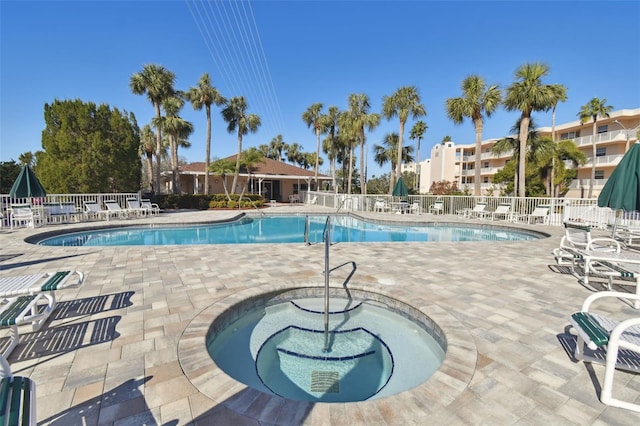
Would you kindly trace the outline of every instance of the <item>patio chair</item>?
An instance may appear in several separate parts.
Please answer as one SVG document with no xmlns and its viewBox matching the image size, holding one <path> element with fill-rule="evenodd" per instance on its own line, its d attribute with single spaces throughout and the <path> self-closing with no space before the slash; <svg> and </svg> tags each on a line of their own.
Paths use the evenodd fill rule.
<svg viewBox="0 0 640 426">
<path fill-rule="evenodd" d="M 105 200 L 104 203 L 106 207 L 108 212 L 108 216 L 115 216 L 116 218 L 123 219 L 129 217 L 129 212 L 121 207 L 116 200 Z"/>
<path fill-rule="evenodd" d="M 606 298 L 615 298 L 637 302 L 640 301 L 640 296 L 622 292 L 605 291 L 593 294 L 586 298 L 580 312 L 573 313 L 569 320 L 577 334 L 577 340 L 574 356 L 578 360 L 606 365 L 600 399 L 604 404 L 640 412 L 640 404 L 621 400 L 613 396 L 614 377 L 616 370 L 624 370 L 640 374 L 640 317 L 636 316 L 620 321 L 609 316 L 595 313 L 592 306 L 595 301 Z M 617 394 L 624 394 L 619 389 Z"/>
<path fill-rule="evenodd" d="M 457 214 L 466 218 L 478 217 L 484 217 L 486 213 L 485 208 L 486 210 L 487 202 L 477 202 L 473 209 L 468 208 L 459 210 L 458 209 Z"/>
<path fill-rule="evenodd" d="M 374 203 L 374 212 L 378 212 L 385 213 L 390 211 L 390 207 L 386 201 L 379 199 L 377 199 Z"/>
<path fill-rule="evenodd" d="M 10 366 L 5 357 L 0 356 L 0 424 L 5 425 L 20 425 L 24 426 L 37 424 L 36 405 L 36 385 L 29 377 L 13 376 Z"/>
<path fill-rule="evenodd" d="M 496 210 L 490 213 L 490 217 L 492 221 L 501 218 L 505 220 L 509 220 L 511 218 L 511 214 L 510 210 L 511 206 L 509 203 L 500 203 L 496 209 Z"/>
<path fill-rule="evenodd" d="M 411 213 L 420 215 L 421 213 L 421 209 L 420 202 L 416 201 L 413 201 L 410 206 L 409 213 Z"/>
<path fill-rule="evenodd" d="M 145 216 L 148 212 L 147 208 L 143 208 L 140 202 L 137 198 L 127 198 L 126 201 L 127 205 L 127 209 L 126 210 L 128 214 L 139 216 Z"/>
<path fill-rule="evenodd" d="M 10 209 L 10 226 L 13 230 L 14 227 L 24 225 L 24 226 L 33 228 L 35 227 L 36 219 L 32 210 L 30 204 L 11 204 Z"/>
<path fill-rule="evenodd" d="M 434 214 L 444 214 L 444 201 L 440 200 L 436 200 L 433 205 L 431 205 L 429 209 L 429 213 Z"/>
<path fill-rule="evenodd" d="M 566 265 L 570 264 L 574 267 L 577 260 L 580 260 L 580 255 L 576 253 L 576 249 L 581 249 L 585 250 L 589 247 L 590 250 L 606 252 L 620 252 L 621 246 L 616 240 L 605 237 L 593 238 L 591 233 L 592 229 L 588 224 L 577 222 L 564 222 L 565 234 L 561 239 L 559 248 L 553 250 L 554 257 L 558 265 Z"/>
<path fill-rule="evenodd" d="M 154 203 L 152 203 L 150 199 L 141 199 L 141 200 L 140 204 L 142 208 L 146 209 L 150 215 L 156 215 L 160 213 L 160 209 L 158 204 Z"/>
<path fill-rule="evenodd" d="M 3 356 L 8 357 L 19 342 L 19 333 L 18 326 L 25 324 L 32 324 L 33 331 L 39 330 L 55 308 L 56 304 L 55 291 L 71 287 L 79 286 L 84 281 L 84 274 L 74 270 L 50 272 L 29 275 L 0 277 L 0 327 L 10 327 L 10 344 L 4 349 Z"/>
<path fill-rule="evenodd" d="M 102 208 L 97 201 L 85 201 L 84 204 L 85 209 L 84 214 L 86 219 L 100 219 L 109 220 L 110 215 L 108 210 L 102 209 Z"/>
<path fill-rule="evenodd" d="M 549 205 L 539 205 L 528 215 L 524 216 L 526 219 L 528 224 L 537 223 L 539 222 L 545 224 L 548 222 L 550 207 Z"/>
</svg>

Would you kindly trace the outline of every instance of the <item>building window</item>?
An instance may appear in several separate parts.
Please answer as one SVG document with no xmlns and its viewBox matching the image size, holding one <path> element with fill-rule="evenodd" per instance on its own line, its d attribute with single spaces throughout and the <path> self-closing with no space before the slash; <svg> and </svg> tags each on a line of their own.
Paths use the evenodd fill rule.
<svg viewBox="0 0 640 426">
<path fill-rule="evenodd" d="M 578 131 L 575 131 L 571 132 L 561 133 L 560 138 L 560 140 L 565 140 L 574 139 L 580 137 L 580 132 Z"/>
<path fill-rule="evenodd" d="M 597 133 L 599 134 L 608 132 L 608 125 L 599 125 L 597 129 Z"/>
<path fill-rule="evenodd" d="M 489 177 L 485 176 L 483 179 L 483 183 L 489 183 Z"/>
<path fill-rule="evenodd" d="M 483 164 L 483 168 L 489 168 L 489 162 L 487 161 L 486 160 Z"/>
<path fill-rule="evenodd" d="M 598 180 L 604 179 L 604 170 L 596 170 L 595 173 L 595 179 Z"/>
<path fill-rule="evenodd" d="M 596 156 L 598 157 L 605 156 L 606 154 L 606 147 L 601 147 L 596 149 Z"/>
</svg>

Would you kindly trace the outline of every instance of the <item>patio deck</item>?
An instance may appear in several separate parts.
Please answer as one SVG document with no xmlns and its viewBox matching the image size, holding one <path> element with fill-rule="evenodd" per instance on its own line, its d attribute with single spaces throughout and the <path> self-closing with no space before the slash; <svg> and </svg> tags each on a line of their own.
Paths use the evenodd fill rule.
<svg viewBox="0 0 640 426">
<path fill-rule="evenodd" d="M 637 413 L 605 406 L 598 399 L 604 368 L 574 362 L 566 351 L 568 317 L 593 290 L 580 285 L 575 278 L 556 266 L 550 250 L 558 246 L 564 229 L 539 225 L 525 226 L 551 234 L 550 238 L 520 242 L 472 242 L 335 244 L 331 249 L 332 266 L 353 260 L 358 265 L 352 285 L 391 296 L 425 310 L 451 333 L 458 346 L 438 375 L 417 388 L 380 400 L 345 404 L 317 404 L 287 401 L 251 390 L 218 371 L 211 373 L 203 343 L 201 352 L 192 347 L 208 324 L 202 322 L 219 301 L 271 288 L 292 287 L 304 282 L 323 282 L 323 247 L 298 244 L 268 245 L 85 247 L 45 247 L 25 243 L 24 238 L 44 231 L 97 225 L 93 223 L 54 225 L 36 229 L 0 230 L 0 276 L 29 274 L 59 268 L 74 267 L 86 273 L 84 286 L 59 293 L 60 303 L 47 325 L 40 332 L 21 334 L 21 342 L 9 359 L 14 374 L 29 376 L 37 383 L 38 424 L 137 425 L 229 424 L 238 425 L 297 424 L 320 425 L 503 424 L 637 424 L 640 418 Z M 199 222 L 229 218 L 236 211 L 169 212 L 153 218 L 122 220 L 126 223 L 160 222 L 169 223 Z M 640 400 L 640 374 L 616 374 L 616 388 L 631 399 Z M 406 221 L 465 221 L 457 217 L 442 215 L 386 215 L 370 213 L 363 216 Z M 278 212 L 329 212 L 319 207 L 286 205 L 265 209 Z M 620 302 L 610 302 L 609 310 L 638 313 Z"/>
</svg>

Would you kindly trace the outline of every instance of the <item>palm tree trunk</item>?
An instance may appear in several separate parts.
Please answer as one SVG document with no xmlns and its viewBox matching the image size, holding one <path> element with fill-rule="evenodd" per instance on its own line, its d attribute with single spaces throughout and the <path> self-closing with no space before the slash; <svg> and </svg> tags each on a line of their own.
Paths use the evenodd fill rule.
<svg viewBox="0 0 640 426">
<path fill-rule="evenodd" d="M 528 132 L 530 121 L 530 115 L 523 115 L 521 119 L 519 134 L 520 151 L 519 152 L 518 177 L 518 197 L 526 197 L 526 180 L 525 176 L 526 166 L 526 151 Z"/>
<path fill-rule="evenodd" d="M 180 194 L 179 186 L 178 163 L 178 151 L 177 136 L 174 135 L 170 138 L 171 142 L 171 156 L 172 174 L 172 178 L 173 194 Z"/>
<path fill-rule="evenodd" d="M 350 145 L 349 162 L 348 182 L 347 183 L 347 194 L 351 194 L 352 179 L 353 169 L 353 144 L 351 143 Z"/>
<path fill-rule="evenodd" d="M 154 189 L 154 193 L 160 193 L 162 192 L 160 183 L 161 163 L 162 139 L 160 122 L 161 118 L 160 104 L 156 102 L 154 105 L 156 112 L 156 117 L 158 124 L 156 128 L 156 162 L 155 181 L 151 181 L 152 188 Z"/>
<path fill-rule="evenodd" d="M 404 121 L 400 120 L 399 131 L 397 158 L 396 169 L 396 178 L 400 178 L 401 174 L 402 157 L 403 151 L 403 138 L 405 123 Z M 395 181 L 393 183 L 395 186 Z"/>
<path fill-rule="evenodd" d="M 146 157 L 147 167 L 147 174 L 151 188 L 151 189 L 153 193 L 156 189 L 153 185 L 153 154 L 151 153 L 147 153 Z"/>
<path fill-rule="evenodd" d="M 207 195 L 209 194 L 209 176 L 210 156 L 211 134 L 211 120 L 210 105 L 206 105 L 207 126 L 206 135 L 206 146 L 205 163 L 204 194 Z"/>
<path fill-rule="evenodd" d="M 483 128 L 483 124 L 481 119 L 475 119 L 474 122 L 476 140 L 475 149 L 475 163 L 474 186 L 474 193 L 477 197 L 481 195 L 481 162 L 482 140 L 481 142 Z"/>
<path fill-rule="evenodd" d="M 360 138 L 360 154 L 361 158 L 360 158 L 361 192 L 362 195 L 366 194 L 366 186 L 365 163 L 365 151 L 364 144 L 365 146 L 364 133 L 364 126 L 360 131 L 359 140 Z"/>
<path fill-rule="evenodd" d="M 319 188 L 318 181 L 319 157 L 320 149 L 320 129 L 318 128 L 317 127 L 316 132 L 317 143 L 316 152 L 315 171 L 314 178 L 316 185 L 316 190 L 320 189 Z"/>
<path fill-rule="evenodd" d="M 231 191 L 232 194 L 235 194 L 235 189 L 237 184 L 240 168 L 240 158 L 242 150 L 242 136 L 239 130 L 238 133 L 238 151 L 237 155 L 236 162 L 234 177 L 232 186 Z"/>
</svg>

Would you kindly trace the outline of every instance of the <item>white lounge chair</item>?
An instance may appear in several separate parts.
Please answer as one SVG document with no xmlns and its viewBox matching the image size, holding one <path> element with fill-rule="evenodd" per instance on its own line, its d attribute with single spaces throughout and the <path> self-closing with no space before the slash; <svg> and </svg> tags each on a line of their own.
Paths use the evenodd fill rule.
<svg viewBox="0 0 640 426">
<path fill-rule="evenodd" d="M 550 205 L 538 205 L 530 214 L 525 216 L 528 224 L 537 223 L 539 222 L 545 224 L 547 223 L 549 217 Z"/>
<path fill-rule="evenodd" d="M 559 248 L 553 250 L 554 257 L 559 265 L 565 265 L 570 264 L 574 267 L 576 262 L 582 257 L 575 250 L 580 249 L 586 250 L 589 246 L 593 251 L 614 252 L 620 252 L 621 246 L 616 240 L 606 237 L 592 238 L 591 227 L 585 223 L 575 222 L 564 222 L 565 234 L 561 239 Z"/>
<path fill-rule="evenodd" d="M 436 200 L 433 205 L 431 205 L 429 209 L 429 213 L 434 214 L 443 214 L 444 212 L 444 201 L 440 200 Z"/>
<path fill-rule="evenodd" d="M 413 201 L 410 206 L 409 214 L 410 213 L 412 213 L 420 215 L 421 213 L 421 207 L 420 202 L 416 201 Z"/>
<path fill-rule="evenodd" d="M 154 203 L 152 203 L 150 199 L 141 199 L 141 200 L 140 204 L 142 208 L 146 209 L 149 214 L 151 215 L 155 215 L 160 213 L 160 209 L 158 204 Z"/>
<path fill-rule="evenodd" d="M 127 207 L 126 212 L 127 210 L 128 214 L 139 216 L 144 216 L 148 214 L 148 210 L 145 208 L 143 208 L 140 202 L 137 198 L 127 198 L 126 203 L 127 201 Z"/>
<path fill-rule="evenodd" d="M 511 206 L 509 203 L 500 203 L 496 209 L 495 211 L 491 212 L 490 216 L 492 221 L 497 219 L 501 219 L 508 220 L 511 218 L 511 214 L 510 210 Z"/>
<path fill-rule="evenodd" d="M 108 210 L 102 209 L 102 208 L 97 201 L 85 201 L 84 203 L 85 209 L 84 214 L 86 219 L 100 219 L 109 220 L 110 215 Z"/>
<path fill-rule="evenodd" d="M 67 271 L 50 272 L 31 275 L 0 277 L 0 327 L 10 327 L 10 344 L 4 349 L 3 356 L 8 357 L 19 342 L 19 335 L 18 326 L 25 324 L 32 324 L 34 332 L 39 330 L 56 306 L 55 291 L 80 285 L 84 279 L 84 275 L 78 271 L 71 270 Z M 41 301 L 47 302 L 45 306 Z"/>
<path fill-rule="evenodd" d="M 605 298 L 615 298 L 637 302 L 640 301 L 640 295 L 633 295 L 628 293 L 607 291 L 592 294 L 585 299 L 580 312 L 572 314 L 569 320 L 578 336 L 574 355 L 576 359 L 605 365 L 605 369 L 600 399 L 604 404 L 640 412 L 640 404 L 621 400 L 613 396 L 614 376 L 617 369 L 640 373 L 640 315 L 620 321 L 609 316 L 595 313 L 591 305 L 596 301 Z"/>
<path fill-rule="evenodd" d="M 467 218 L 479 217 L 484 217 L 486 213 L 486 209 L 487 203 L 485 202 L 478 202 L 473 209 L 463 209 L 457 211 L 458 215 L 461 215 Z"/>
<path fill-rule="evenodd" d="M 37 423 L 36 406 L 36 385 L 30 378 L 13 375 L 10 366 L 5 357 L 0 356 L 0 421 L 2 425 L 8 424 L 10 425 L 35 426 Z"/>
<path fill-rule="evenodd" d="M 108 216 L 115 216 L 116 218 L 123 219 L 129 217 L 129 212 L 121 207 L 116 200 L 105 200 L 104 203 L 106 207 L 108 212 Z"/>
</svg>

